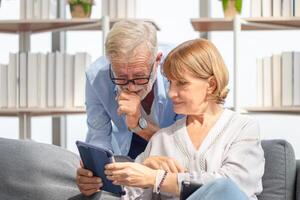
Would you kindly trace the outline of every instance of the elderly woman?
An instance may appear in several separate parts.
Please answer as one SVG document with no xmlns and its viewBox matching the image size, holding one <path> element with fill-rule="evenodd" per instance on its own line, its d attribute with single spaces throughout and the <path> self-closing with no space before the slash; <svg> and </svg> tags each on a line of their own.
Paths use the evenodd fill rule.
<svg viewBox="0 0 300 200">
<path fill-rule="evenodd" d="M 228 71 L 220 54 L 212 43 L 203 39 L 197 39 L 183 43 L 170 52 L 164 63 L 163 70 L 170 83 L 169 96 L 172 100 L 175 113 L 187 116 L 168 127 L 160 130 L 152 137 L 143 153 L 138 156 L 135 163 L 115 163 L 107 165 L 105 172 L 108 178 L 112 180 L 114 184 L 126 185 L 127 194 L 123 199 L 152 199 L 154 193 L 160 193 L 160 199 L 178 199 L 182 181 L 191 181 L 203 184 L 203 186 L 191 195 L 188 199 L 228 199 L 232 200 L 257 199 L 257 195 L 262 191 L 262 184 L 261 180 L 264 172 L 264 154 L 260 143 L 258 122 L 248 117 L 223 108 L 223 104 L 227 95 Z M 167 168 L 172 169 L 172 162 L 160 162 L 164 158 L 174 158 L 178 164 L 178 170 L 162 170 Z M 151 168 L 149 163 L 162 163 Z"/>
</svg>

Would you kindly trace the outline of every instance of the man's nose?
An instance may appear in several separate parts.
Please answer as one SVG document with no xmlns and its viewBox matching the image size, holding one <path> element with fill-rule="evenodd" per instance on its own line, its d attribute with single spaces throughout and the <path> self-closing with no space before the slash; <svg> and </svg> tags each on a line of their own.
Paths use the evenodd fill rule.
<svg viewBox="0 0 300 200">
<path fill-rule="evenodd" d="M 135 92 L 136 88 L 136 86 L 133 81 L 129 81 L 128 86 L 127 84 L 127 89 L 130 91 Z"/>
</svg>

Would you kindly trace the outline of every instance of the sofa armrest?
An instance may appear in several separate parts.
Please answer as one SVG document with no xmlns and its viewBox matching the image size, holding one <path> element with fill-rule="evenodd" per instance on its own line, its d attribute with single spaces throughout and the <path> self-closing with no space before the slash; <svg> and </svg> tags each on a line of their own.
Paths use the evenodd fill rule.
<svg viewBox="0 0 300 200">
<path fill-rule="evenodd" d="M 296 177 L 297 175 L 296 180 L 296 189 L 295 187 L 296 191 L 296 200 L 300 200 L 300 160 L 297 160 L 296 163 L 297 174 Z"/>
</svg>

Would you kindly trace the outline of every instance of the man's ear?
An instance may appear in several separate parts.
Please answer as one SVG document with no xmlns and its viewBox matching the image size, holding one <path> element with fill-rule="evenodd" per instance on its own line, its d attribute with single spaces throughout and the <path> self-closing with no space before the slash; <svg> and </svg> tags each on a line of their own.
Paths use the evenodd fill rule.
<svg viewBox="0 0 300 200">
<path fill-rule="evenodd" d="M 163 55 L 162 52 L 158 52 L 157 56 L 156 57 L 155 62 L 160 62 L 161 60 Z"/>
<path fill-rule="evenodd" d="M 213 76 L 212 76 L 208 78 L 208 83 L 209 85 L 208 90 L 208 94 L 213 94 L 217 87 L 217 82 L 215 77 Z"/>
</svg>

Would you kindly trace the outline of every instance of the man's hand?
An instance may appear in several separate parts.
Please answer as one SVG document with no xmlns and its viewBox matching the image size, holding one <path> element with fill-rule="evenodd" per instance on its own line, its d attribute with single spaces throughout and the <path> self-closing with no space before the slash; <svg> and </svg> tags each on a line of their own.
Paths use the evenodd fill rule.
<svg viewBox="0 0 300 200">
<path fill-rule="evenodd" d="M 173 173 L 181 173 L 185 171 L 183 166 L 176 160 L 172 158 L 164 156 L 149 156 L 143 163 L 144 165 L 149 167 L 153 169 L 160 169 Z"/>
<path fill-rule="evenodd" d="M 90 171 L 83 168 L 83 165 L 81 161 L 80 163 L 81 167 L 77 169 L 76 182 L 77 185 L 81 193 L 85 195 L 85 196 L 89 196 L 101 190 L 98 189 L 101 188 L 103 185 L 102 180 L 98 177 L 93 177 L 93 173 Z"/>
<path fill-rule="evenodd" d="M 117 99 L 119 106 L 118 110 L 117 111 L 119 115 L 124 114 L 125 114 L 126 119 L 126 123 L 129 129 L 134 128 L 138 125 L 138 121 L 141 116 L 141 100 L 139 96 L 137 94 L 128 92 L 126 91 L 122 91 L 118 97 Z"/>
</svg>

